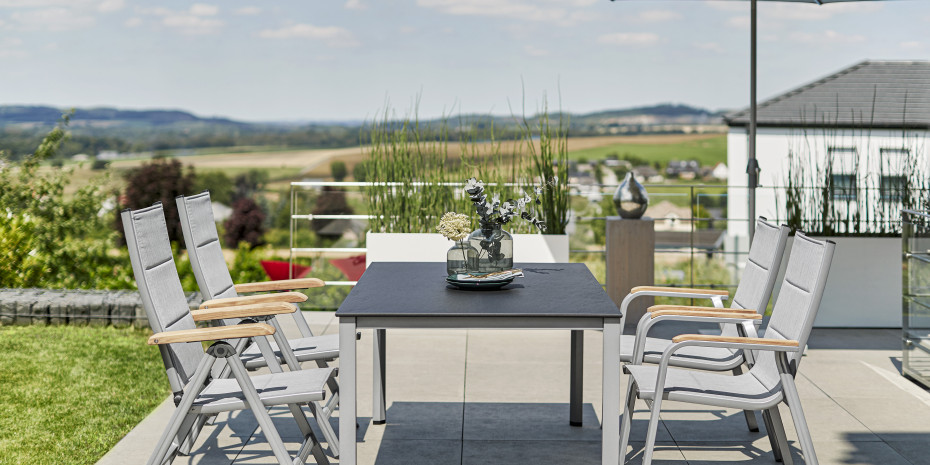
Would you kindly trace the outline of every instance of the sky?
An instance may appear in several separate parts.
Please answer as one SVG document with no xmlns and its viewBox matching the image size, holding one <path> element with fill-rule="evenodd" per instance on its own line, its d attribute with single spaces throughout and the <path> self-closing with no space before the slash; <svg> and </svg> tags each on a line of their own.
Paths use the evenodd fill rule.
<svg viewBox="0 0 930 465">
<path fill-rule="evenodd" d="M 209 0 L 201 2 L 122 0 L 0 0 L 0 105 L 39 104 L 66 107 L 169 108 L 248 121 L 328 121 L 369 119 L 388 108 L 403 115 L 416 106 L 422 118 L 454 113 L 533 113 L 547 100 L 550 107 L 578 113 L 663 103 L 681 103 L 715 110 L 744 108 L 749 102 L 749 1 L 559 0 Z M 817 5 L 774 2 L 759 2 L 758 89 L 760 101 L 867 59 L 930 60 L 930 1 L 904 0 Z"/>
</svg>

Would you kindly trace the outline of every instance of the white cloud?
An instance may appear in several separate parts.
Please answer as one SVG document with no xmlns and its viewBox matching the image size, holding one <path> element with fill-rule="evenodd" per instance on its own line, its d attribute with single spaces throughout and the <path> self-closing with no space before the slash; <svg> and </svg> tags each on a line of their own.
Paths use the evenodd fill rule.
<svg viewBox="0 0 930 465">
<path fill-rule="evenodd" d="M 24 29 L 31 30 L 68 31 L 90 27 L 95 24 L 95 20 L 93 16 L 81 13 L 67 8 L 57 7 L 51 8 L 13 12 L 10 18 Z"/>
<path fill-rule="evenodd" d="M 657 43 L 659 40 L 659 36 L 654 33 L 612 33 L 610 34 L 605 34 L 598 37 L 597 42 L 605 44 L 616 45 L 651 45 Z"/>
<path fill-rule="evenodd" d="M 851 44 L 865 42 L 865 36 L 856 34 L 850 35 L 844 34 L 831 30 L 827 30 L 820 33 L 794 32 L 788 36 L 792 41 L 814 45 L 833 44 Z"/>
<path fill-rule="evenodd" d="M 742 29 L 750 29 L 750 25 L 751 20 L 749 16 L 735 16 L 730 18 L 726 21 L 726 25 L 733 28 Z"/>
<path fill-rule="evenodd" d="M 247 16 L 252 16 L 260 14 L 263 10 L 261 8 L 252 6 L 249 6 L 240 8 L 234 10 L 234 14 L 238 15 Z"/>
<path fill-rule="evenodd" d="M 639 13 L 635 18 L 640 22 L 663 22 L 677 20 L 682 18 L 681 14 L 672 10 L 647 10 Z"/>
<path fill-rule="evenodd" d="M 118 11 L 124 8 L 125 4 L 124 0 L 104 0 L 97 5 L 97 11 L 105 13 L 110 12 Z"/>
<path fill-rule="evenodd" d="M 28 55 L 21 47 L 23 43 L 21 39 L 15 38 L 0 39 L 0 58 L 22 58 L 28 56 Z"/>
<path fill-rule="evenodd" d="M 747 3 L 743 2 L 723 1 L 705 1 L 704 4 L 709 7 L 715 10 L 721 11 L 738 12 L 745 12 L 749 11 L 750 7 Z"/>
<path fill-rule="evenodd" d="M 258 37 L 269 39 L 309 39 L 320 40 L 328 45 L 336 47 L 354 47 L 359 45 L 359 42 L 350 31 L 340 27 L 332 26 L 321 27 L 308 24 L 295 24 L 275 29 L 268 29 L 260 31 Z"/>
<path fill-rule="evenodd" d="M 531 45 L 527 45 L 524 47 L 524 51 L 527 55 L 535 57 L 543 57 L 549 55 L 549 51 L 544 49 L 538 48 Z"/>
<path fill-rule="evenodd" d="M 715 42 L 703 42 L 699 43 L 695 43 L 694 46 L 701 50 L 708 51 L 716 53 L 724 53 L 726 50 L 719 43 Z"/>
<path fill-rule="evenodd" d="M 825 20 L 841 14 L 870 14 L 880 10 L 883 6 L 875 2 L 851 3 L 838 3 L 821 5 L 798 3 L 760 2 L 759 18 L 775 19 L 797 21 L 812 21 Z"/>
<path fill-rule="evenodd" d="M 899 44 L 901 48 L 909 50 L 919 50 L 924 48 L 924 44 L 918 41 L 906 41 Z"/>
<path fill-rule="evenodd" d="M 192 5 L 189 10 L 191 15 L 198 16 L 213 16 L 217 15 L 219 11 L 219 7 L 215 5 L 203 4 L 198 3 Z"/>
<path fill-rule="evenodd" d="M 124 22 L 124 26 L 130 28 L 139 27 L 142 23 L 142 19 L 137 17 L 133 17 L 128 19 Z"/>
<path fill-rule="evenodd" d="M 219 13 L 219 8 L 214 5 L 196 3 L 192 5 L 187 11 L 175 11 L 160 7 L 151 9 L 143 10 L 145 14 L 162 17 L 161 24 L 167 27 L 174 29 L 183 34 L 192 35 L 199 35 L 212 34 L 217 32 L 225 25 L 224 21 L 213 17 Z"/>
<path fill-rule="evenodd" d="M 590 21 L 599 17 L 588 12 L 573 10 L 574 8 L 587 6 L 593 3 L 589 0 L 553 0 L 533 2 L 521 0 L 417 0 L 417 5 L 424 8 L 434 9 L 444 14 L 460 16 L 476 16 L 499 17 L 525 21 L 546 22 L 552 22 L 562 25 L 571 25 L 583 21 Z"/>
<path fill-rule="evenodd" d="M 361 0 L 347 0 L 344 6 L 344 8 L 348 9 L 357 10 L 361 10 L 368 9 L 366 5 L 362 4 Z"/>
<path fill-rule="evenodd" d="M 398 31 L 402 34 L 406 34 L 404 35 L 411 34 L 417 32 L 417 28 L 412 26 L 403 26 L 398 29 Z"/>
</svg>

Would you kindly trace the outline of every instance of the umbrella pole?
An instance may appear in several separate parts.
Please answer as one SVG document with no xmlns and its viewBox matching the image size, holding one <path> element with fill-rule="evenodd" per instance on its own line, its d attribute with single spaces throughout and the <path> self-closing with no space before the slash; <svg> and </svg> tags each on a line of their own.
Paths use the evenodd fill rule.
<svg viewBox="0 0 930 465">
<path fill-rule="evenodd" d="M 748 162 L 747 166 L 748 182 L 748 228 L 750 243 L 754 235 L 755 225 L 756 190 L 758 173 L 759 169 L 756 158 L 756 133 L 757 111 L 756 105 L 757 51 L 756 41 L 757 37 L 757 0 L 751 0 L 751 52 L 750 63 L 751 70 L 750 85 L 750 109 Z"/>
</svg>

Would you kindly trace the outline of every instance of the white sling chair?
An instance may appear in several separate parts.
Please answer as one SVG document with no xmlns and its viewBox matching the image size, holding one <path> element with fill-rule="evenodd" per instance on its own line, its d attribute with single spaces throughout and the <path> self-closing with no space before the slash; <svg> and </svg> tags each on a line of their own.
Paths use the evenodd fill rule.
<svg viewBox="0 0 930 465">
<path fill-rule="evenodd" d="M 798 366 L 820 304 L 836 244 L 811 239 L 797 232 L 780 292 L 763 338 L 738 336 L 680 335 L 672 339 L 672 344 L 664 350 L 658 365 L 625 365 L 624 370 L 631 376 L 631 388 L 628 392 L 621 424 L 621 455 L 626 453 L 634 404 L 637 398 L 651 402 L 651 413 L 644 453 L 643 465 L 651 464 L 661 408 L 663 399 L 720 407 L 765 411 L 775 457 L 790 465 L 792 461 L 778 410 L 779 403 L 784 402 L 789 406 L 806 464 L 818 464 L 794 380 Z M 735 376 L 669 367 L 675 352 L 691 347 L 704 347 L 758 352 L 756 362 L 747 373 Z M 754 321 L 745 315 L 733 314 L 729 316 L 736 325 Z"/>
<path fill-rule="evenodd" d="M 246 338 L 262 339 L 269 335 L 284 339 L 271 325 L 253 322 L 278 314 L 294 312 L 295 308 L 287 303 L 272 303 L 229 307 L 191 312 L 188 307 L 174 262 L 162 205 L 158 203 L 145 209 L 122 211 L 122 219 L 134 275 L 150 325 L 155 333 L 149 340 L 149 344 L 158 345 L 177 407 L 148 461 L 149 465 L 170 464 L 186 442 L 191 441 L 206 417 L 222 412 L 250 409 L 253 413 L 279 465 L 300 465 L 311 453 L 318 464 L 329 464 L 300 405 L 325 400 L 327 382 L 334 376 L 335 368 L 328 368 L 283 372 L 277 362 L 270 363 L 271 374 L 250 377 L 231 342 Z M 266 409 L 278 405 L 288 405 L 304 438 L 296 457 L 290 456 Z M 234 326 L 197 328 L 195 322 L 220 318 L 247 317 L 255 318 Z M 212 378 L 213 367 L 219 363 L 225 364 L 231 372 L 232 378 Z M 201 341 L 215 341 L 205 352 Z"/>
<path fill-rule="evenodd" d="M 621 361 L 638 365 L 644 363 L 659 364 L 664 352 L 673 342 L 669 339 L 648 337 L 649 330 L 663 321 L 681 321 L 719 323 L 722 336 L 743 336 L 756 332 L 753 323 L 761 322 L 761 316 L 765 311 L 777 278 L 790 228 L 770 223 L 764 217 L 756 221 L 756 232 L 750 247 L 748 259 L 741 279 L 728 309 L 720 308 L 728 293 L 722 290 L 646 287 L 635 288 L 621 303 L 621 312 L 625 316 L 628 305 L 636 298 L 643 296 L 660 296 L 699 299 L 711 299 L 716 307 L 697 307 L 670 305 L 653 305 L 638 323 L 636 337 L 625 336 L 621 338 Z M 670 366 L 713 371 L 732 371 L 736 376 L 743 372 L 743 363 L 752 364 L 752 353 L 723 347 L 692 346 L 680 349 L 669 361 Z M 717 318 L 707 311 L 746 314 L 754 321 L 743 325 L 735 324 L 728 318 Z M 745 411 L 748 428 L 752 431 L 758 431 L 758 425 L 753 411 Z"/>
<path fill-rule="evenodd" d="M 303 293 L 291 292 L 240 296 L 238 292 L 284 291 L 324 286 L 324 282 L 315 278 L 309 278 L 241 284 L 234 284 L 223 255 L 213 215 L 209 191 L 191 196 L 178 196 L 176 200 L 183 234 L 189 257 L 195 277 L 205 301 L 201 304 L 200 308 L 220 308 L 230 305 L 244 305 L 259 302 L 281 302 L 296 303 L 308 299 Z M 314 336 L 301 311 L 291 313 L 302 337 L 286 341 L 292 351 L 280 351 L 278 345 L 262 338 L 241 350 L 241 357 L 247 369 L 261 368 L 267 364 L 266 354 L 273 353 L 279 362 L 283 359 L 291 370 L 301 369 L 299 362 L 314 361 L 318 367 L 325 368 L 328 362 L 338 357 L 338 335 Z M 328 383 L 333 395 L 326 405 L 311 404 L 322 432 L 334 456 L 339 457 L 338 437 L 328 421 L 338 402 L 338 383 L 333 379 Z M 226 319 L 215 323 L 229 325 L 238 324 L 240 319 Z M 280 332 L 282 327 L 274 318 L 267 322 Z"/>
</svg>

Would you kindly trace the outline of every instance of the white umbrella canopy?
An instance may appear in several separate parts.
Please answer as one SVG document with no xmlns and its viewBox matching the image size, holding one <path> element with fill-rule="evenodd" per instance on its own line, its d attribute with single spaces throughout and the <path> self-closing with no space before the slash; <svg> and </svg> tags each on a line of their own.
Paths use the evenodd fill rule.
<svg viewBox="0 0 930 465">
<path fill-rule="evenodd" d="M 748 224 L 750 241 L 754 235 L 755 223 L 755 190 L 758 184 L 759 167 L 756 158 L 756 134 L 757 112 L 756 84 L 757 70 L 756 65 L 757 59 L 756 48 L 757 28 L 757 1 L 800 3 L 805 3 L 821 5 L 832 3 L 844 3 L 870 1 L 890 1 L 888 0 L 733 0 L 737 1 L 749 1 L 751 13 L 750 42 L 751 51 L 750 76 L 750 96 L 749 143 L 747 170 L 748 176 Z"/>
</svg>

